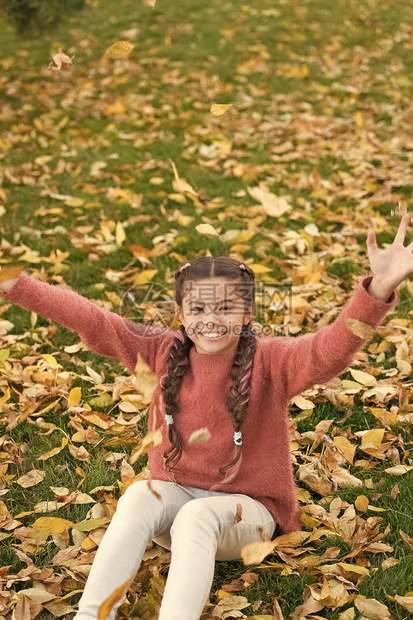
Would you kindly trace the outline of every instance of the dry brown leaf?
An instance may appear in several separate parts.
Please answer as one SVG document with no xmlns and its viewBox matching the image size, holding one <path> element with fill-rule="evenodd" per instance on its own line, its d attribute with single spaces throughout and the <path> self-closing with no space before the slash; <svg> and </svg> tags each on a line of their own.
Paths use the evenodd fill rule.
<svg viewBox="0 0 413 620">
<path fill-rule="evenodd" d="M 405 609 L 410 612 L 413 613 L 413 595 L 411 596 L 404 596 L 394 595 L 394 600 Z"/>
<path fill-rule="evenodd" d="M 407 534 L 401 530 L 399 528 L 399 532 L 403 541 L 404 545 L 408 548 L 413 549 L 413 538 L 412 538 Z"/>
<path fill-rule="evenodd" d="M 390 612 L 387 607 L 387 606 L 381 603 L 377 600 L 373 598 L 362 597 L 362 595 L 358 595 L 354 600 L 354 603 L 358 610 L 362 613 L 368 618 L 372 620 L 383 620 L 390 617 Z"/>
<path fill-rule="evenodd" d="M 50 70 L 64 70 L 68 68 L 72 63 L 73 59 L 75 55 L 74 54 L 71 58 L 64 53 L 61 48 L 60 48 L 58 53 L 53 56 L 53 60 L 57 66 L 53 66 L 53 62 L 49 63 L 48 68 Z"/>
<path fill-rule="evenodd" d="M 34 469 L 17 479 L 16 483 L 24 488 L 28 488 L 37 484 L 43 481 L 46 472 L 42 470 Z"/>
<path fill-rule="evenodd" d="M 395 466 L 384 469 L 385 472 L 394 475 L 403 475 L 413 469 L 413 466 L 409 466 L 400 464 Z"/>
</svg>

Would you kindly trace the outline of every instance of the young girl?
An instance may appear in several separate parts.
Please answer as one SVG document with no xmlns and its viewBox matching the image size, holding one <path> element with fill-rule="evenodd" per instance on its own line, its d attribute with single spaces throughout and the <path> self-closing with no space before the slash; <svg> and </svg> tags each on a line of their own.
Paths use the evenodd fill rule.
<svg viewBox="0 0 413 620">
<path fill-rule="evenodd" d="M 182 327 L 173 332 L 138 324 L 98 306 L 75 292 L 40 282 L 24 272 L 14 281 L 1 285 L 7 299 L 27 309 L 48 317 L 77 332 L 91 350 L 103 356 L 116 357 L 133 374 L 138 352 L 160 379 L 150 406 L 148 428 L 153 429 L 155 401 L 157 405 L 156 428 L 162 429 L 163 443 L 148 450 L 148 459 L 154 490 L 162 496 L 161 502 L 142 479 L 131 484 L 119 500 L 116 511 L 98 549 L 74 620 L 96 620 L 100 604 L 116 589 L 138 571 L 144 551 L 151 540 L 171 551 L 171 561 L 158 620 L 199 620 L 209 595 L 214 573 L 215 560 L 240 560 L 242 546 L 278 534 L 301 530 L 290 452 L 288 401 L 315 384 L 323 384 L 343 372 L 367 342 L 347 328 L 343 320 L 348 317 L 376 327 L 399 300 L 398 284 L 413 270 L 412 243 L 405 248 L 403 244 L 409 218 L 407 213 L 402 219 L 393 244 L 384 251 L 378 250 L 374 233 L 368 232 L 367 245 L 372 274 L 361 279 L 344 308 L 334 322 L 315 333 L 292 337 L 257 338 L 250 326 L 254 311 L 254 273 L 248 266 L 228 257 L 204 257 L 182 266 L 176 274 L 176 301 Z M 191 433 L 205 427 L 210 431 L 210 441 L 189 443 Z M 109 620 L 114 620 L 120 601 L 112 609 Z M 238 503 L 242 508 L 241 519 L 236 517 Z"/>
</svg>

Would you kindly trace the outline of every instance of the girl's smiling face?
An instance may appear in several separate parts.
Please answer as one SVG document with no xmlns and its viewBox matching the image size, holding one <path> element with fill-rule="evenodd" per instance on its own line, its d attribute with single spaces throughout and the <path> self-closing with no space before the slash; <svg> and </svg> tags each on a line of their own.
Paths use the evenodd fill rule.
<svg viewBox="0 0 413 620">
<path fill-rule="evenodd" d="M 223 277 L 215 277 L 188 283 L 186 292 L 183 298 L 183 308 L 178 307 L 179 318 L 184 326 L 189 337 L 194 343 L 198 353 L 217 355 L 235 351 L 238 345 L 242 325 L 250 322 L 254 316 L 252 312 L 248 313 L 244 300 L 241 296 L 236 283 Z M 206 333 L 211 333 L 220 337 L 214 338 L 202 335 Z"/>
</svg>

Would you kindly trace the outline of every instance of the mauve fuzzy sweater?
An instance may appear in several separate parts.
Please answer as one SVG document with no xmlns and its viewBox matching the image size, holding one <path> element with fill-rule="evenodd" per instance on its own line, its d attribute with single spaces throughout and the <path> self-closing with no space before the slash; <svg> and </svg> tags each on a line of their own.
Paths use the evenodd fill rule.
<svg viewBox="0 0 413 620">
<path fill-rule="evenodd" d="M 71 331 L 77 332 L 88 348 L 99 355 L 116 358 L 133 374 L 138 352 L 159 379 L 149 408 L 148 429 L 153 431 L 154 405 L 156 401 L 156 428 L 162 428 L 163 443 L 148 450 L 148 463 L 152 479 L 166 481 L 175 478 L 176 483 L 207 489 L 222 479 L 218 469 L 232 458 L 234 429 L 225 403 L 230 385 L 230 370 L 235 352 L 219 355 L 199 354 L 194 346 L 190 349 L 189 363 L 178 398 L 179 412 L 173 419 L 183 438 L 183 454 L 178 464 L 179 472 L 176 477 L 164 470 L 162 454 L 170 445 L 166 420 L 161 416 L 158 399 L 160 395 L 159 378 L 164 374 L 169 351 L 177 332 L 133 322 L 90 301 L 76 292 L 40 281 L 23 271 L 9 292 L 1 296 L 26 309 L 56 321 Z M 345 317 L 357 319 L 376 328 L 388 312 L 399 302 L 399 290 L 395 289 L 387 301 L 377 299 L 366 291 L 372 278 L 371 274 L 360 280 L 335 320 L 317 331 L 295 337 L 279 336 L 258 338 L 252 375 L 249 407 L 242 429 L 242 446 L 243 460 L 237 479 L 224 491 L 249 495 L 263 503 L 273 515 L 280 533 L 302 530 L 291 459 L 288 410 L 289 399 L 317 384 L 324 384 L 348 368 L 356 352 L 364 348 L 366 341 L 352 333 L 344 324 Z M 207 426 L 211 436 L 209 442 L 187 444 L 192 432 Z"/>
</svg>

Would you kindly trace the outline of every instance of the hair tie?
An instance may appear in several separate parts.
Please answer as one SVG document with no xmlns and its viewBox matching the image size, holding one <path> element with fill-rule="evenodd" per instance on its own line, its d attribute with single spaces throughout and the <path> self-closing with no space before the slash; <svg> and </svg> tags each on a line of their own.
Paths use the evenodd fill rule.
<svg viewBox="0 0 413 620">
<path fill-rule="evenodd" d="M 242 262 L 239 266 L 241 269 L 246 270 L 246 267 Z"/>
<path fill-rule="evenodd" d="M 165 418 L 167 423 L 167 425 L 173 424 L 173 416 L 168 414 L 165 414 Z"/>
<path fill-rule="evenodd" d="M 180 267 L 180 272 L 181 272 L 189 266 L 190 266 L 191 263 L 187 262 L 189 263 L 187 263 L 184 265 Z"/>
<path fill-rule="evenodd" d="M 241 445 L 242 443 L 242 432 L 240 431 L 236 431 L 238 432 L 234 432 L 234 443 L 238 445 Z M 239 440 L 241 441 L 238 441 Z"/>
</svg>

